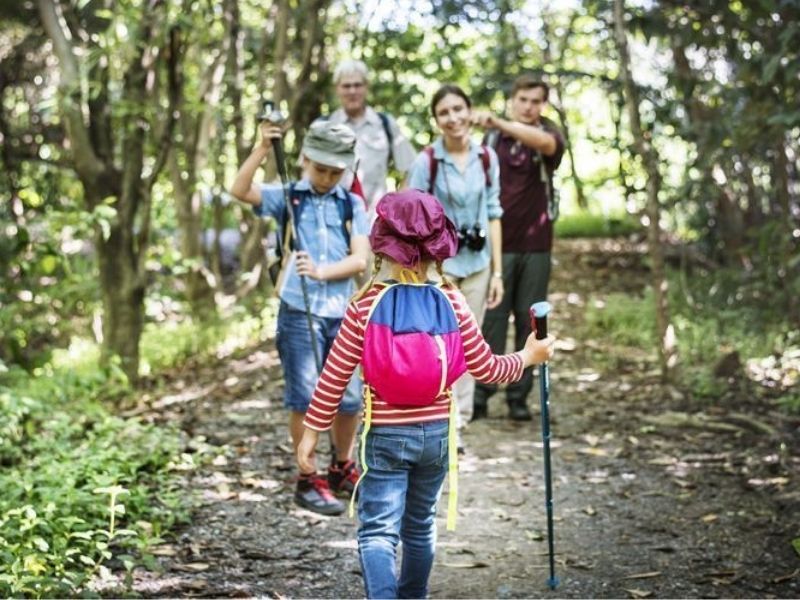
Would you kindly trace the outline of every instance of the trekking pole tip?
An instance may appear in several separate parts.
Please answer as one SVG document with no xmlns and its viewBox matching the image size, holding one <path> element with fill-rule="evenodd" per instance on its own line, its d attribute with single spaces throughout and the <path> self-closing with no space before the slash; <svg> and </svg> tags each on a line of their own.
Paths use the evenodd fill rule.
<svg viewBox="0 0 800 600">
<path fill-rule="evenodd" d="M 559 583 L 559 578 L 555 576 L 551 576 L 553 577 L 548 578 L 548 583 L 547 581 L 548 586 L 551 590 L 555 590 Z"/>
</svg>

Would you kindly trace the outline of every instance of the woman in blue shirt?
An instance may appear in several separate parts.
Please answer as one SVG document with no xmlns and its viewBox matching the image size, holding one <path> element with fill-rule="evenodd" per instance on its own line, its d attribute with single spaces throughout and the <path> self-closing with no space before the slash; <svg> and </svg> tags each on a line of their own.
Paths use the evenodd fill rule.
<svg viewBox="0 0 800 600">
<path fill-rule="evenodd" d="M 459 233 L 459 249 L 457 255 L 444 262 L 445 274 L 461 289 L 480 326 L 486 308 L 493 308 L 499 304 L 503 296 L 501 222 L 502 211 L 499 199 L 499 169 L 497 156 L 492 148 L 475 143 L 471 137 L 471 101 L 464 91 L 456 85 L 445 84 L 433 95 L 430 109 L 442 136 L 418 155 L 409 172 L 408 186 L 433 193 L 443 205 L 446 215 L 455 223 Z M 466 374 L 456 385 L 454 390 L 459 406 L 460 426 L 472 419 L 474 380 Z"/>
</svg>

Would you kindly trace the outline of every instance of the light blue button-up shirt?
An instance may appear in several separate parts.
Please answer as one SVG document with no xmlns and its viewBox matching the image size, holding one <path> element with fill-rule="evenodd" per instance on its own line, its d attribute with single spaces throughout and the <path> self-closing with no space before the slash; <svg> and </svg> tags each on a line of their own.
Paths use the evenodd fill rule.
<svg viewBox="0 0 800 600">
<path fill-rule="evenodd" d="M 491 243 L 488 223 L 489 219 L 498 219 L 503 215 L 499 199 L 499 164 L 494 149 L 487 147 L 490 158 L 490 187 L 486 186 L 485 175 L 481 155 L 481 145 L 471 142 L 467 164 L 463 173 L 458 168 L 444 147 L 441 137 L 432 144 L 435 161 L 439 161 L 433 193 L 441 202 L 447 215 L 459 229 L 463 226 L 470 228 L 477 222 L 486 230 L 487 241 L 483 249 L 476 252 L 464 246 L 456 256 L 444 262 L 444 271 L 456 277 L 466 277 L 487 268 L 491 259 Z M 423 151 L 416 158 L 410 169 L 408 183 L 409 187 L 429 191 L 431 165 L 429 155 Z"/>
<path fill-rule="evenodd" d="M 299 239 L 298 249 L 307 252 L 315 264 L 320 265 L 338 262 L 350 254 L 350 248 L 346 242 L 337 198 L 353 202 L 353 218 L 350 230 L 351 237 L 360 235 L 367 236 L 368 230 L 364 201 L 349 195 L 339 184 L 323 195 L 316 194 L 307 179 L 294 183 L 294 195 L 303 194 L 308 204 L 300 211 L 300 219 L 296 225 Z M 354 292 L 354 278 L 325 281 L 320 281 L 306 277 L 311 314 L 323 317 L 340 318 L 344 316 L 347 303 Z M 306 310 L 300 279 L 296 271 L 295 257 L 293 252 L 286 266 L 286 273 L 278 294 L 282 301 L 297 310 Z M 285 203 L 282 187 L 276 184 L 264 184 L 261 188 L 261 205 L 253 208 L 256 214 L 263 217 L 270 216 L 279 221 L 282 219 Z"/>
</svg>

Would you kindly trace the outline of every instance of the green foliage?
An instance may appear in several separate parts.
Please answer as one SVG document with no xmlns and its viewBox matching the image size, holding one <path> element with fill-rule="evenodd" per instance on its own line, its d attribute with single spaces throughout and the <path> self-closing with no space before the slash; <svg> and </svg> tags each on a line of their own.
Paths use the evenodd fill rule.
<svg viewBox="0 0 800 600">
<path fill-rule="evenodd" d="M 644 296 L 639 297 L 627 294 L 612 294 L 604 302 L 591 305 L 586 311 L 586 324 L 589 328 L 588 336 L 600 340 L 606 340 L 613 345 L 628 346 L 648 351 L 653 348 L 655 339 L 655 323 L 654 304 L 649 290 Z"/>
<path fill-rule="evenodd" d="M 558 238 L 574 238 L 617 237 L 629 235 L 643 231 L 641 227 L 629 215 L 609 216 L 588 212 L 578 212 L 571 214 L 562 214 L 556 222 L 555 227 L 555 233 Z"/>
<path fill-rule="evenodd" d="M 0 504 L 0 596 L 54 597 L 76 595 L 114 554 L 131 570 L 135 563 L 132 553 L 140 556 L 176 522 L 186 518 L 190 495 L 178 486 L 177 471 L 191 457 L 181 455 L 181 435 L 174 427 L 148 425 L 136 419 L 113 416 L 100 400 L 126 389 L 124 379 L 117 371 L 107 375 L 90 366 L 78 364 L 70 368 L 44 367 L 34 378 L 16 368 L 4 373 L 0 381 Z"/>
<path fill-rule="evenodd" d="M 681 373 L 684 385 L 698 398 L 718 398 L 727 388 L 727 380 L 714 376 L 713 371 L 718 360 L 732 351 L 737 351 L 742 362 L 775 355 L 791 356 L 797 341 L 786 337 L 786 317 L 747 294 L 741 283 L 734 285 L 735 271 L 721 271 L 714 274 L 705 274 L 689 281 L 675 272 L 670 274 L 670 312 L 677 339 Z M 609 356 L 597 357 L 612 365 L 614 356 L 626 348 L 641 351 L 643 357 L 654 358 L 653 350 L 656 346 L 655 303 L 652 290 L 648 288 L 641 297 L 627 294 L 612 294 L 601 304 L 590 305 L 586 313 L 586 336 L 601 341 Z M 791 411 L 798 405 L 796 393 L 789 392 L 778 402 Z"/>
<path fill-rule="evenodd" d="M 236 307 L 223 318 L 215 319 L 200 323 L 189 319 L 153 323 L 147 324 L 141 340 L 142 358 L 142 369 L 145 374 L 151 372 L 160 372 L 177 365 L 188 359 L 197 359 L 225 354 L 254 342 L 262 335 L 264 323 L 271 321 L 276 315 L 276 306 L 269 304 L 258 313 L 251 312 L 256 309 L 246 306 Z M 150 310 L 162 310 L 153 307 L 158 303 L 152 297 Z"/>
</svg>

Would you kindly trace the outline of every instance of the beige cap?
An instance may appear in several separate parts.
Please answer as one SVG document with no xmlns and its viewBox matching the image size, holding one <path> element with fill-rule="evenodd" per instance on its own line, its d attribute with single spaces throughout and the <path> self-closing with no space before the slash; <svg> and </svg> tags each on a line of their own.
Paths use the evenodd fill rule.
<svg viewBox="0 0 800 600">
<path fill-rule="evenodd" d="M 342 124 L 334 124 L 327 121 L 318 121 L 311 124 L 303 142 L 302 153 L 310 160 L 327 166 L 344 169 L 352 167 L 355 159 L 355 146 L 356 140 L 355 135 L 350 128 Z"/>
</svg>

